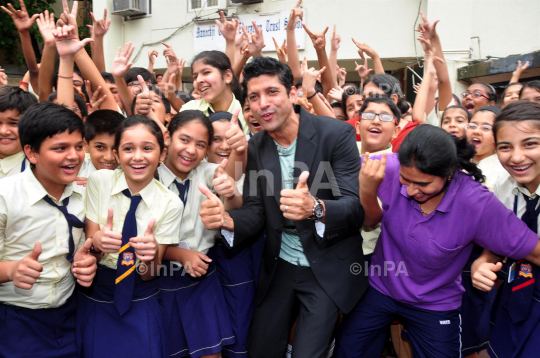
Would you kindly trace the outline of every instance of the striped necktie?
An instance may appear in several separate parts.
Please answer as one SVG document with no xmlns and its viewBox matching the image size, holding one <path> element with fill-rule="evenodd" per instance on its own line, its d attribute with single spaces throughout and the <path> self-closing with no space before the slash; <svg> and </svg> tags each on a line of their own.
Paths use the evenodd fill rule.
<svg viewBox="0 0 540 358">
<path fill-rule="evenodd" d="M 114 293 L 114 304 L 121 317 L 129 310 L 133 296 L 135 276 L 134 272 L 136 268 L 135 261 L 135 255 L 134 250 L 129 243 L 130 239 L 137 236 L 137 225 L 135 213 L 138 206 L 142 198 L 141 196 L 132 196 L 128 188 L 121 192 L 131 200 L 130 207 L 126 215 L 122 231 L 122 246 L 119 252 L 117 265 L 115 286 Z"/>
<path fill-rule="evenodd" d="M 515 263 L 516 276 L 510 284 L 511 290 L 508 307 L 508 312 L 513 323 L 515 324 L 528 318 L 535 288 L 536 273 L 538 272 L 538 267 L 526 260 L 520 260 Z M 538 216 L 540 212 L 540 208 L 536 208 L 540 197 L 538 196 L 534 199 L 530 198 L 523 194 L 524 199 L 526 203 L 526 212 L 522 215 L 522 220 L 528 227 L 531 230 L 538 234 Z M 514 212 L 517 212 L 517 195 L 514 207 Z"/>
<path fill-rule="evenodd" d="M 55 204 L 51 198 L 46 196 L 42 199 L 52 206 L 57 208 L 64 216 L 67 220 L 69 233 L 69 251 L 66 259 L 72 263 L 74 255 L 75 249 L 75 245 L 72 230 L 73 227 L 80 228 L 85 228 L 85 222 L 78 219 L 75 215 L 71 214 L 67 211 L 67 207 L 69 203 L 69 197 L 63 200 L 63 206 L 58 206 L 60 205 Z"/>
</svg>

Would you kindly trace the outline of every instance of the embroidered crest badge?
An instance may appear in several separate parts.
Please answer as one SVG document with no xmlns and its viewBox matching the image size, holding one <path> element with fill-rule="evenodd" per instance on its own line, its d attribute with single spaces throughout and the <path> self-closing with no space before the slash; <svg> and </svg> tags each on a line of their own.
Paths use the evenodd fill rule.
<svg viewBox="0 0 540 358">
<path fill-rule="evenodd" d="M 123 253 L 123 258 L 121 264 L 122 265 L 130 266 L 135 264 L 134 258 L 134 254 L 130 252 L 127 252 Z"/>
<path fill-rule="evenodd" d="M 520 273 L 519 271 L 519 276 L 521 276 L 529 278 L 533 278 L 532 267 L 530 264 L 521 264 Z"/>
</svg>

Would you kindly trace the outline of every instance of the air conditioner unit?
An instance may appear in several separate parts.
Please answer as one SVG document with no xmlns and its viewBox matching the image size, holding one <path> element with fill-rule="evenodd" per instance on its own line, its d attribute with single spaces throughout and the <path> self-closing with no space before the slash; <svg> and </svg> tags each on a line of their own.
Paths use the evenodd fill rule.
<svg viewBox="0 0 540 358">
<path fill-rule="evenodd" d="M 263 0 L 231 0 L 229 1 L 233 4 L 241 5 L 245 5 L 259 3 L 263 3 Z"/>
<path fill-rule="evenodd" d="M 148 0 L 113 0 L 113 9 L 112 14 L 123 16 L 127 16 L 146 15 L 148 11 L 147 6 Z"/>
</svg>

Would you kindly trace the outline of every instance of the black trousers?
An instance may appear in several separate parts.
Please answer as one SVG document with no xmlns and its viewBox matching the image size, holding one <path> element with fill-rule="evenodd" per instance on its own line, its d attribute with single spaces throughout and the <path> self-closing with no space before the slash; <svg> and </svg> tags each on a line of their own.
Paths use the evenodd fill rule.
<svg viewBox="0 0 540 358">
<path fill-rule="evenodd" d="M 329 343 L 339 315 L 339 310 L 317 281 L 310 268 L 291 264 L 279 258 L 272 282 L 263 300 L 255 307 L 248 336 L 248 356 L 254 358 L 275 358 L 284 356 L 286 349 L 291 326 L 298 314 L 298 321 L 294 337 L 292 358 L 315 358 L 322 357 Z"/>
</svg>

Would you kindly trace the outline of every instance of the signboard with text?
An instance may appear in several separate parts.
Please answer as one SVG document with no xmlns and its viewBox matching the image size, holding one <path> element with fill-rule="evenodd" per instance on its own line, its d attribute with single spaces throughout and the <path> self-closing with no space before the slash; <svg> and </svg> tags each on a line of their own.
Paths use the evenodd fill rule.
<svg viewBox="0 0 540 358">
<path fill-rule="evenodd" d="M 244 14 L 238 15 L 239 24 L 245 26 L 248 32 L 254 32 L 252 21 L 255 21 L 258 27 L 263 30 L 264 41 L 266 45 L 263 50 L 263 52 L 275 51 L 275 45 L 272 38 L 273 36 L 280 47 L 286 38 L 286 28 L 289 17 L 290 10 L 284 10 L 278 13 L 266 15 L 250 14 Z M 196 23 L 193 30 L 194 38 L 194 53 L 195 55 L 203 51 L 214 50 L 225 51 L 226 42 L 219 30 L 219 28 L 215 22 L 206 22 L 204 23 Z M 303 50 L 305 47 L 305 32 L 302 26 L 302 22 L 299 20 L 295 27 L 295 36 L 298 49 Z M 304 22 L 306 19 L 306 12 L 304 8 Z M 242 31 L 240 26 L 239 33 Z"/>
</svg>

